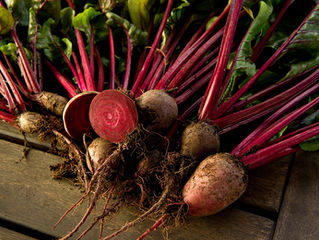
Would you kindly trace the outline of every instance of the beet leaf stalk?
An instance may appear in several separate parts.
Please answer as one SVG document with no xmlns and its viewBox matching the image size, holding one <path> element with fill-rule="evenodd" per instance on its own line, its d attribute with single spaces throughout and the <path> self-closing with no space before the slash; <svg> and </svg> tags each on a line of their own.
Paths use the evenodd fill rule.
<svg viewBox="0 0 319 240">
<path fill-rule="evenodd" d="M 217 118 L 224 114 L 246 91 L 252 86 L 269 67 L 286 51 L 290 44 L 294 41 L 295 37 L 299 34 L 303 26 L 308 23 L 309 18 L 318 10 L 318 5 L 312 9 L 312 10 L 299 26 L 290 36 L 280 47 L 266 62 L 256 73 L 253 77 L 250 78 L 248 82 L 241 87 L 232 97 L 217 108 L 212 108 L 210 104 L 203 104 L 203 108 L 200 111 L 200 119 L 207 118 L 209 114 L 211 119 Z"/>
<path fill-rule="evenodd" d="M 204 98 L 199 111 L 199 119 L 203 120 L 207 119 L 209 111 L 217 106 L 219 98 L 218 100 L 215 96 L 219 96 L 220 90 L 221 85 L 222 87 L 222 82 L 226 72 L 226 69 L 230 54 L 232 45 L 235 35 L 237 25 L 240 14 L 242 8 L 243 0 L 233 0 L 231 3 L 231 8 L 227 20 L 225 27 L 225 32 L 222 41 L 218 58 L 214 72 L 208 88 L 204 96 Z"/>
</svg>

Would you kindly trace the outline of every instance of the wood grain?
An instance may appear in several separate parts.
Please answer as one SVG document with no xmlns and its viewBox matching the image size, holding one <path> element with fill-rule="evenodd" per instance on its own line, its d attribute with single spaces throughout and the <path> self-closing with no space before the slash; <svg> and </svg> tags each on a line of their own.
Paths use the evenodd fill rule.
<svg viewBox="0 0 319 240">
<path fill-rule="evenodd" d="M 240 198 L 240 202 L 244 203 L 251 206 L 275 213 L 279 212 L 280 205 L 282 200 L 284 187 L 287 177 L 289 167 L 292 157 L 292 155 L 279 159 L 269 164 L 249 172 L 249 181 L 247 189 L 243 196 Z"/>
<path fill-rule="evenodd" d="M 274 240 L 298 239 L 309 240 L 315 240 L 319 239 L 319 209 L 318 205 L 319 201 L 319 156 L 318 152 L 302 152 L 304 153 L 297 154 L 295 159 L 283 202 L 278 220 L 274 237 Z"/>
<path fill-rule="evenodd" d="M 35 240 L 35 238 L 30 237 L 20 233 L 18 233 L 14 231 L 4 228 L 0 226 L 0 239 L 7 240 Z"/>
<path fill-rule="evenodd" d="M 23 147 L 13 143 L 2 140 L 0 140 L 0 218 L 8 220 L 53 236 L 60 236 L 68 232 L 79 220 L 87 205 L 86 203 L 79 207 L 74 214 L 69 215 L 56 229 L 51 228 L 58 219 L 81 195 L 78 189 L 71 184 L 65 181 L 52 180 L 50 176 L 49 165 L 60 161 L 59 157 L 36 150 L 31 150 L 28 156 L 28 159 L 20 160 Z M 170 231 L 170 239 L 202 239 L 206 240 L 211 239 L 240 239 L 253 240 L 257 239 L 264 240 L 271 239 L 273 232 L 274 222 L 266 218 L 239 210 L 230 208 L 214 216 L 203 218 L 192 218 L 187 225 L 177 229 Z M 110 232 L 136 216 L 136 209 L 132 208 L 124 208 L 119 215 L 106 223 L 106 232 Z M 142 233 L 153 224 L 151 221 L 146 221 L 135 228 L 128 231 L 116 239 L 127 240 L 134 239 Z M 160 231 L 155 231 L 150 235 L 148 239 L 162 239 Z M 85 239 L 96 239 L 98 234 L 96 230 L 91 232 Z M 96 214 L 100 204 L 93 214 Z"/>
</svg>

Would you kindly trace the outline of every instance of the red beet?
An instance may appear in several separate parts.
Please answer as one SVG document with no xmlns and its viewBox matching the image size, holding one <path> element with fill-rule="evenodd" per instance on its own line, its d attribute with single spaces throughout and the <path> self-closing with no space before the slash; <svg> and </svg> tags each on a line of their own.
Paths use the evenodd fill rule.
<svg viewBox="0 0 319 240">
<path fill-rule="evenodd" d="M 135 103 L 132 99 L 123 93 L 117 90 L 105 90 L 97 95 L 93 100 L 90 106 L 89 113 L 89 119 L 94 130 L 99 136 L 109 141 L 114 143 L 118 143 L 124 141 L 128 135 L 136 129 L 138 121 L 138 115 Z"/>
<path fill-rule="evenodd" d="M 188 206 L 188 214 L 194 216 L 206 216 L 214 214 L 222 210 L 238 199 L 246 189 L 248 180 L 247 175 L 242 163 L 239 162 L 233 155 L 226 153 L 218 153 L 208 157 L 202 161 L 183 188 L 183 197 L 185 202 Z"/>
</svg>

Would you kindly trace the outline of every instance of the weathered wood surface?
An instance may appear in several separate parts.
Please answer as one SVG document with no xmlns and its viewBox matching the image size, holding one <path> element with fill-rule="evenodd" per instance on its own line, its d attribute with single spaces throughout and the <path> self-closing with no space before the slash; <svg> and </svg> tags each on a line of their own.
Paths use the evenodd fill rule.
<svg viewBox="0 0 319 240">
<path fill-rule="evenodd" d="M 246 191 L 242 197 L 241 196 L 240 202 L 244 203 L 251 206 L 273 213 L 278 213 L 282 199 L 285 184 L 289 167 L 292 158 L 292 154 L 288 156 L 277 160 L 265 166 L 261 167 L 249 172 L 249 183 Z"/>
<path fill-rule="evenodd" d="M 28 228 L 36 230 L 52 236 L 60 236 L 64 234 L 76 224 L 87 205 L 80 206 L 75 213 L 69 216 L 55 229 L 51 228 L 58 219 L 81 195 L 78 189 L 68 182 L 53 180 L 50 177 L 49 165 L 60 161 L 59 157 L 36 150 L 31 150 L 27 159 L 21 159 L 23 146 L 2 140 L 0 140 L 0 213 L 0 218 L 22 225 Z M 264 240 L 271 239 L 274 227 L 274 222 L 266 218 L 237 209 L 229 208 L 228 209 L 214 216 L 203 218 L 197 218 L 191 219 L 189 225 L 170 231 L 170 238 L 175 240 L 184 239 L 214 239 L 219 240 L 229 239 Z M 110 232 L 129 220 L 134 218 L 135 209 L 125 209 L 120 215 L 106 223 L 106 231 Z M 148 228 L 153 223 L 148 221 L 135 228 L 130 230 L 116 239 L 130 240 L 134 239 Z M 150 235 L 148 239 L 162 239 L 160 231 L 155 231 Z M 98 232 L 93 230 L 85 239 L 96 239 Z"/>
<path fill-rule="evenodd" d="M 5 240 L 35 240 L 35 238 L 30 237 L 23 234 L 18 233 L 14 231 L 8 229 L 0 226 L 0 239 Z"/>
<path fill-rule="evenodd" d="M 289 180 L 278 220 L 274 237 L 274 240 L 284 240 L 289 239 L 293 240 L 297 239 L 308 240 L 319 240 L 319 160 L 319 156 L 318 152 L 308 153 L 304 152 L 296 155 L 291 174 Z"/>
</svg>

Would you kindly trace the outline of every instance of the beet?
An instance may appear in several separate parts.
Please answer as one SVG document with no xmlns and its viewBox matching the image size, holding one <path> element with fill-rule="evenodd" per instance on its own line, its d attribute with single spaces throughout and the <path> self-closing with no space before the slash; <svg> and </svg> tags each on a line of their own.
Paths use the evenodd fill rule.
<svg viewBox="0 0 319 240">
<path fill-rule="evenodd" d="M 45 124 L 46 126 L 46 121 L 44 117 L 40 114 L 35 112 L 24 112 L 17 117 L 17 124 L 22 131 L 28 133 L 33 133 L 37 132 L 41 129 L 42 129 Z"/>
<path fill-rule="evenodd" d="M 185 185 L 182 192 L 184 201 L 188 206 L 188 214 L 192 216 L 206 216 L 214 214 L 222 210 L 238 199 L 244 192 L 247 186 L 248 178 L 243 164 L 238 161 L 233 155 L 226 153 L 218 153 L 208 157 L 202 161 L 188 181 Z"/>
<path fill-rule="evenodd" d="M 101 165 L 115 149 L 115 146 L 107 140 L 97 137 L 99 138 L 94 139 L 90 145 L 88 147 L 86 155 L 86 159 L 87 165 L 90 171 L 93 173 L 97 167 Z"/>
<path fill-rule="evenodd" d="M 110 89 L 112 90 L 106 90 L 98 94 L 93 100 L 90 106 L 89 113 L 89 119 L 93 129 L 99 136 L 110 141 L 110 142 L 117 143 L 124 141 L 130 133 L 131 133 L 137 128 L 138 118 L 137 110 L 134 101 L 129 97 L 120 91 Z"/>
<path fill-rule="evenodd" d="M 37 102 L 46 109 L 55 114 L 59 116 L 62 116 L 64 109 L 68 101 L 67 98 L 64 97 L 54 93 L 43 91 L 38 93 L 33 96 L 36 102 Z"/>
<path fill-rule="evenodd" d="M 187 126 L 184 130 L 182 134 L 181 142 L 181 153 L 182 155 L 190 157 L 195 160 L 201 160 L 206 157 L 219 151 L 220 146 L 220 142 L 218 133 L 216 127 L 215 127 L 204 122 L 193 122 Z"/>
<path fill-rule="evenodd" d="M 136 103 L 139 109 L 143 114 L 144 119 L 143 120 L 144 127 L 150 130 L 155 131 L 162 132 L 168 128 L 177 118 L 178 114 L 178 107 L 174 98 L 162 90 L 151 90 L 144 93 L 136 99 Z"/>
<path fill-rule="evenodd" d="M 79 94 L 72 98 L 67 104 L 64 109 L 63 116 L 63 120 L 65 131 L 73 138 L 81 138 L 85 132 L 86 133 L 90 132 L 93 130 L 90 123 L 89 118 L 89 108 L 90 104 L 93 98 L 99 93 L 94 91 L 88 91 Z"/>
</svg>

